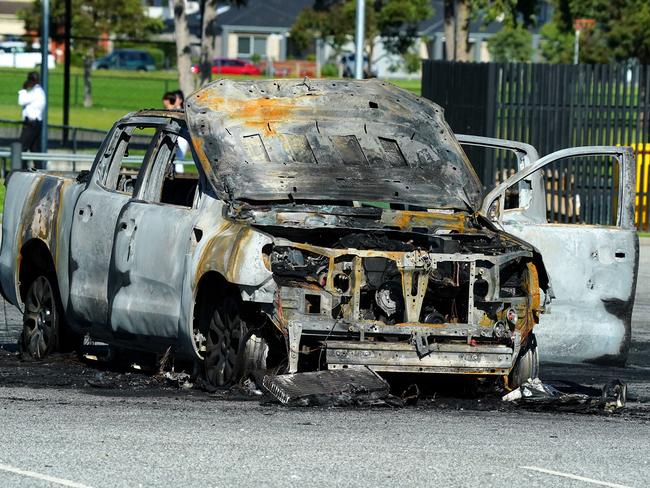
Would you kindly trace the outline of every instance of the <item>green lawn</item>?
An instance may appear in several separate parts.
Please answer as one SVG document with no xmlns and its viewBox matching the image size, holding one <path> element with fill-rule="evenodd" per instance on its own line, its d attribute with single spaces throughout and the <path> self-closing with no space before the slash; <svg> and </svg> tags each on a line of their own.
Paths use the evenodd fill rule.
<svg viewBox="0 0 650 488">
<path fill-rule="evenodd" d="M 411 80 L 388 80 L 392 83 L 398 87 L 406 89 L 415 93 L 418 95 L 421 95 L 421 79 L 413 79 Z"/>
<path fill-rule="evenodd" d="M 90 108 L 83 108 L 83 79 L 81 71 L 73 68 L 71 79 L 71 96 L 70 125 L 89 128 L 109 129 L 114 121 L 130 111 L 139 109 L 160 107 L 163 93 L 177 88 L 176 71 L 160 71 L 148 73 L 117 71 L 95 71 L 92 78 L 93 100 L 94 106 Z M 0 92 L 0 118 L 20 120 L 20 110 L 17 104 L 17 92 L 22 85 L 28 70 L 12 69 L 0 69 L 0 84 L 3 88 Z M 63 69 L 57 68 L 50 73 L 50 100 L 49 121 L 53 124 L 62 124 L 63 81 Z M 399 80 L 391 81 L 396 85 L 420 94 L 420 80 Z"/>
</svg>

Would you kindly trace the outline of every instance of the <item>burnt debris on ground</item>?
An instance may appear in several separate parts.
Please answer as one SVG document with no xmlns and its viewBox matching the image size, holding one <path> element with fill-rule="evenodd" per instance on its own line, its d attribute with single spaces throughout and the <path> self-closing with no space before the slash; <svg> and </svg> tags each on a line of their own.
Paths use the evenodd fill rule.
<svg viewBox="0 0 650 488">
<path fill-rule="evenodd" d="M 645 396 L 640 397 L 631 391 L 625 408 L 605 409 L 601 389 L 558 380 L 551 381 L 550 386 L 565 395 L 561 401 L 505 402 L 501 398 L 506 392 L 493 382 L 474 379 L 431 376 L 420 382 L 408 377 L 391 376 L 364 384 L 355 383 L 354 377 L 339 377 L 337 382 L 323 382 L 323 375 L 330 375 L 333 371 L 321 371 L 319 383 L 337 386 L 327 394 L 314 395 L 313 387 L 311 398 L 303 382 L 311 379 L 302 375 L 267 376 L 267 384 L 285 386 L 292 384 L 301 388 L 285 396 L 287 406 L 302 405 L 324 407 L 328 406 L 383 407 L 393 408 L 414 406 L 424 409 L 482 411 L 514 411 L 524 409 L 551 412 L 572 412 L 602 415 L 619 415 L 650 420 L 650 403 Z M 84 360 L 73 354 L 55 354 L 44 361 L 22 361 L 16 353 L 0 349 L 0 387 L 13 387 L 75 389 L 96 395 L 173 396 L 183 395 L 204 400 L 255 401 L 268 405 L 283 405 L 276 396 L 269 394 L 263 386 L 264 374 L 258 374 L 231 388 L 216 389 L 182 369 L 161 371 L 154 365 L 123 364 L 119 366 L 105 362 Z"/>
<path fill-rule="evenodd" d="M 627 386 L 619 380 L 610 381 L 601 389 L 592 388 L 571 382 L 564 382 L 564 384 L 555 386 L 543 383 L 538 377 L 527 381 L 515 390 L 509 392 L 502 397 L 503 401 L 509 402 L 529 408 L 540 410 L 550 410 L 595 413 L 601 412 L 612 413 L 625 407 L 627 396 Z"/>
</svg>

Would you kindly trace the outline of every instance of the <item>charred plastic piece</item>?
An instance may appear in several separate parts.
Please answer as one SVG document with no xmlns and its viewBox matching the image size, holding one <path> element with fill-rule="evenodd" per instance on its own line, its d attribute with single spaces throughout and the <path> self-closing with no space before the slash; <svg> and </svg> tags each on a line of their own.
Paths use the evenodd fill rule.
<svg viewBox="0 0 650 488">
<path fill-rule="evenodd" d="M 366 404 L 387 398 L 389 394 L 389 385 L 379 376 L 367 368 L 309 372 L 276 376 L 265 376 L 263 382 L 264 386 L 270 394 L 279 400 L 282 404 L 290 406 L 337 406 Z"/>
<path fill-rule="evenodd" d="M 617 380 L 612 380 L 601 389 L 587 388 L 575 384 L 556 387 L 542 382 L 539 378 L 530 379 L 514 390 L 502 397 L 503 401 L 513 402 L 524 407 L 540 410 L 556 410 L 592 413 L 601 412 L 611 413 L 625 407 L 627 396 L 627 385 Z"/>
</svg>

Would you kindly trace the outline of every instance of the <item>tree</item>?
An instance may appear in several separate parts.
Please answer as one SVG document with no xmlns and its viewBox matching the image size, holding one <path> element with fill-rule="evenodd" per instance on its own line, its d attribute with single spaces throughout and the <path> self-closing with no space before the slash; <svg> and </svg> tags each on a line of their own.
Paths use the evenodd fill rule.
<svg viewBox="0 0 650 488">
<path fill-rule="evenodd" d="M 188 94 L 192 92 L 194 88 L 194 82 L 191 70 L 191 55 L 190 34 L 185 11 L 185 0 L 172 0 L 172 5 L 174 17 L 175 38 L 179 87 L 184 94 Z"/>
<path fill-rule="evenodd" d="M 371 71 L 373 62 L 378 61 L 374 58 L 375 40 L 379 37 L 388 53 L 403 56 L 411 50 L 417 38 L 417 30 L 419 23 L 433 15 L 429 0 L 370 0 L 365 2 L 365 51 L 368 57 L 368 70 Z M 313 8 L 302 10 L 291 29 L 291 38 L 298 47 L 304 49 L 318 37 L 333 47 L 338 56 L 341 52 L 343 45 L 355 36 L 356 16 L 356 0 L 317 0 Z"/>
<path fill-rule="evenodd" d="M 488 47 L 492 60 L 496 62 L 527 62 L 531 61 L 533 55 L 532 36 L 530 32 L 520 24 L 514 27 L 506 25 L 502 29 L 489 39 Z"/>
<path fill-rule="evenodd" d="M 129 37 L 143 39 L 160 28 L 160 21 L 146 17 L 141 0 L 72 0 L 72 25 L 75 50 L 83 51 L 84 81 L 84 107 L 92 107 L 92 87 L 91 78 L 92 68 L 98 43 L 98 35 L 111 34 L 120 37 Z M 42 7 L 40 0 L 35 0 L 31 7 L 21 12 L 20 16 L 24 20 L 26 31 L 40 32 Z M 51 4 L 51 22 L 50 31 L 54 33 L 61 32 L 64 21 L 65 0 L 54 0 Z"/>
<path fill-rule="evenodd" d="M 444 27 L 446 43 L 446 51 L 447 59 L 461 61 L 469 61 L 469 32 L 471 20 L 480 20 L 486 24 L 499 19 L 503 24 L 505 31 L 502 39 L 496 42 L 504 40 L 506 35 L 511 34 L 519 28 L 527 28 L 534 24 L 538 3 L 544 0 L 444 0 Z M 523 35 L 517 30 L 518 41 L 523 40 Z"/>
<path fill-rule="evenodd" d="M 580 61 L 590 63 L 606 63 L 636 59 L 642 64 L 650 64 L 650 3 L 646 0 L 554 0 L 555 13 L 551 23 L 543 28 L 542 52 L 547 60 L 553 62 L 571 62 L 574 33 L 574 23 L 576 19 L 589 18 L 595 21 L 593 27 L 581 31 L 580 40 Z"/>
<path fill-rule="evenodd" d="M 290 36 L 294 44 L 300 49 L 305 49 L 309 47 L 314 39 L 320 39 L 331 46 L 334 50 L 337 56 L 340 55 L 344 44 L 348 42 L 349 38 L 354 32 L 354 24 L 350 22 L 349 16 L 344 16 L 342 3 L 337 3 L 325 5 L 319 5 L 317 1 L 315 7 L 303 9 L 298 15 L 291 28 L 290 32 Z"/>
<path fill-rule="evenodd" d="M 470 11 L 470 0 L 444 0 L 444 25 L 446 56 L 448 60 L 465 61 L 469 61 L 469 51 L 470 47 L 469 43 Z"/>
<path fill-rule="evenodd" d="M 208 0 L 201 0 L 202 25 L 201 34 L 201 49 L 199 65 L 200 78 L 199 81 L 200 86 L 207 84 L 211 78 L 212 63 L 216 56 L 216 39 L 220 30 L 217 23 L 217 8 L 225 3 L 237 7 L 245 6 L 248 0 L 230 0 L 226 1 Z"/>
<path fill-rule="evenodd" d="M 246 5 L 247 0 L 200 0 L 201 24 L 201 44 L 199 64 L 199 87 L 207 84 L 211 78 L 212 65 L 216 55 L 216 39 L 220 32 L 218 24 L 218 8 L 227 4 L 238 7 Z M 187 0 L 171 0 L 174 14 L 174 22 L 177 53 L 177 64 L 180 90 L 189 95 L 194 89 L 194 81 L 191 74 L 191 56 L 190 33 L 185 10 Z"/>
</svg>

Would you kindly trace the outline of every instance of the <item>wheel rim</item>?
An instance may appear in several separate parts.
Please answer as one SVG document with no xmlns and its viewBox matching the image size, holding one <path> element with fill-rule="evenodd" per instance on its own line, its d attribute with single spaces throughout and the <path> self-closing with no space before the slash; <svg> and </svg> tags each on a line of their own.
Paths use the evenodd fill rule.
<svg viewBox="0 0 650 488">
<path fill-rule="evenodd" d="M 237 303 L 232 297 L 227 297 L 219 307 L 215 308 L 210 319 L 206 340 L 204 361 L 206 377 L 210 384 L 221 386 L 225 386 L 235 381 L 239 370 L 239 359 L 243 336 L 243 324 L 240 318 Z"/>
<path fill-rule="evenodd" d="M 56 342 L 57 328 L 57 318 L 54 294 L 49 280 L 43 276 L 39 276 L 32 284 L 29 289 L 25 298 L 25 307 L 23 332 L 24 336 L 24 343 L 29 353 L 36 358 L 42 358 L 54 348 Z"/>
</svg>

